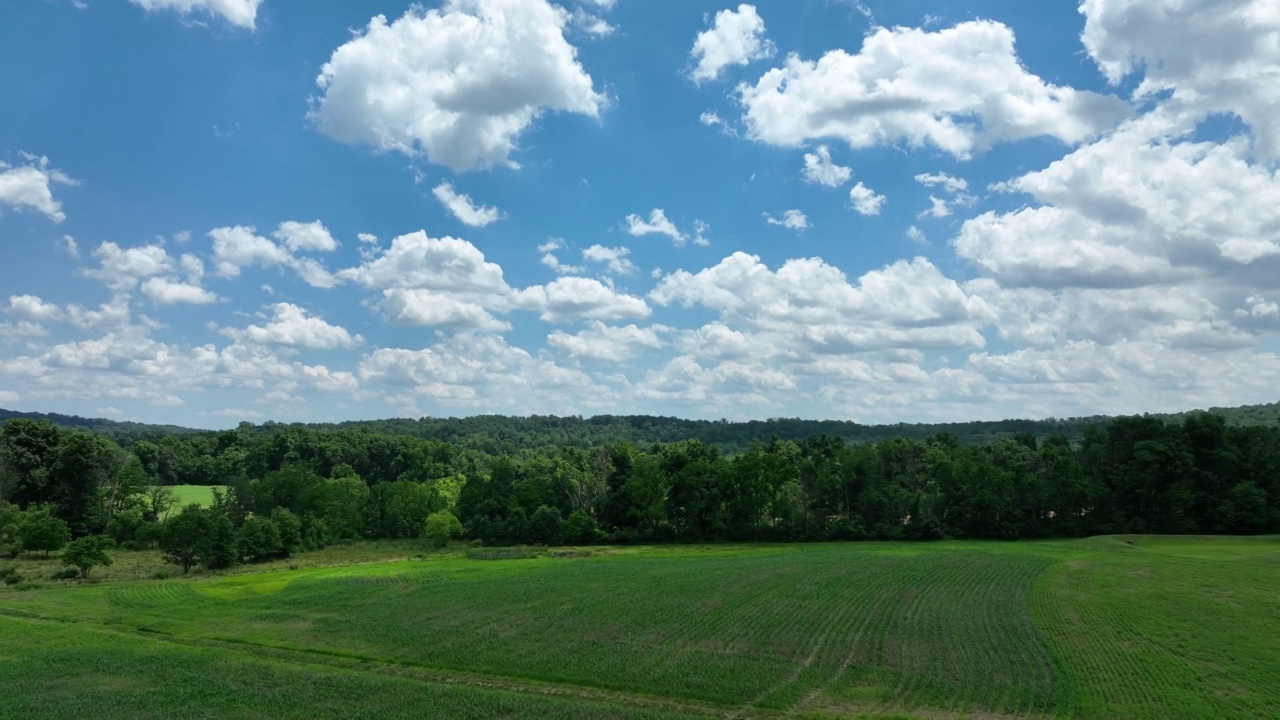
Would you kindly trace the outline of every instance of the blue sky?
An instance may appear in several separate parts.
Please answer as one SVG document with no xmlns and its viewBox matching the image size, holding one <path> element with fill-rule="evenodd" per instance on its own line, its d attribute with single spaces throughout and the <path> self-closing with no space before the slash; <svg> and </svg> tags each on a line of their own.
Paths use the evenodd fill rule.
<svg viewBox="0 0 1280 720">
<path fill-rule="evenodd" d="M 258 0 L 39 0 L 0 10 L 0 258 L 0 406 L 196 425 L 430 415 L 647 413 L 711 418 L 828 417 L 879 423 L 1159 411 L 1276 400 L 1280 319 L 1280 77 L 1280 18 L 1264 0 L 1086 0 L 1082 2 L 771 1 L 455 0 L 410 3 Z"/>
</svg>

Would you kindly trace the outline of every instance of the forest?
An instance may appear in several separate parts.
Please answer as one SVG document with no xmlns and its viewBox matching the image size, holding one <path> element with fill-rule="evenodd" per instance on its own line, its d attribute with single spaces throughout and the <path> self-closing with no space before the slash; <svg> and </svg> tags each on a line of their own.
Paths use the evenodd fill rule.
<svg viewBox="0 0 1280 720">
<path fill-rule="evenodd" d="M 221 567 L 350 540 L 429 537 L 440 544 L 456 539 L 489 546 L 628 543 L 1076 537 L 1117 533 L 1255 534 L 1280 531 L 1280 427 L 1230 423 L 1222 413 L 1196 412 L 1175 418 L 1123 417 L 1085 424 L 1074 435 L 1016 430 L 980 442 L 946 431 L 857 442 L 830 433 L 757 439 L 724 447 L 700 437 L 658 442 L 588 442 L 582 418 L 565 418 L 557 430 L 548 418 L 491 420 L 491 441 L 460 429 L 452 441 L 393 431 L 399 421 L 319 426 L 265 424 L 214 433 L 136 425 L 114 432 L 55 425 L 47 419 L 13 418 L 0 427 L 0 552 L 56 550 L 74 538 L 100 538 L 123 547 L 160 547 L 175 565 Z M 177 507 L 167 485 L 220 485 L 211 507 Z M 748 436 L 758 429 L 727 424 L 726 435 Z M 608 418 L 599 427 L 632 427 Z"/>
</svg>

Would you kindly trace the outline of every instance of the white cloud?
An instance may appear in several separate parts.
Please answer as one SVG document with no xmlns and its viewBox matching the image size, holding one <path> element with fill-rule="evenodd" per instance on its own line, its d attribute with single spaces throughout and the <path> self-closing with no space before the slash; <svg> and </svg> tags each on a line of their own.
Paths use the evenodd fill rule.
<svg viewBox="0 0 1280 720">
<path fill-rule="evenodd" d="M 324 225 L 319 220 L 311 222 L 303 223 L 295 221 L 287 221 L 280 224 L 277 230 L 273 233 L 274 237 L 283 242 L 292 252 L 311 251 L 330 252 L 336 250 L 338 244 Z"/>
<path fill-rule="evenodd" d="M 208 304 L 218 301 L 217 295 L 194 284 L 189 284 L 166 278 L 152 278 L 142 283 L 141 289 L 143 293 L 154 301 L 161 304 Z"/>
<path fill-rule="evenodd" d="M 629 258 L 630 250 L 624 247 L 607 247 L 595 244 L 582 251 L 583 258 L 590 262 L 604 264 L 610 272 L 621 275 L 627 275 L 635 272 L 636 268 Z"/>
<path fill-rule="evenodd" d="M 683 246 L 688 240 L 667 217 L 663 209 L 656 208 L 651 211 L 648 221 L 635 214 L 628 215 L 625 220 L 627 232 L 633 236 L 638 237 L 650 234 L 659 234 L 668 236 L 676 246 Z"/>
<path fill-rule="evenodd" d="M 220 16 L 230 24 L 250 30 L 255 29 L 258 8 L 264 0 L 129 0 L 134 4 L 149 12 L 160 10 L 175 10 L 184 15 L 198 11 L 213 16 Z"/>
<path fill-rule="evenodd" d="M 447 0 L 441 9 L 412 8 L 391 24 L 381 15 L 375 16 L 364 31 L 334 51 L 316 81 L 323 94 L 316 100 L 311 116 L 321 132 L 338 141 L 419 156 L 459 171 L 481 167 L 517 165 L 510 158 L 520 136 L 547 109 L 597 117 L 605 102 L 562 34 L 569 14 L 543 0 Z"/>
<path fill-rule="evenodd" d="M 610 362 L 622 362 L 631 359 L 640 351 L 646 348 L 658 348 L 665 345 L 653 327 L 641 328 L 633 324 L 622 326 L 609 326 L 595 320 L 581 331 L 573 335 L 557 330 L 547 337 L 547 345 L 576 359 L 600 360 Z"/>
<path fill-rule="evenodd" d="M 719 127 L 724 135 L 737 136 L 737 131 L 731 126 L 714 111 L 709 110 L 701 113 L 698 120 L 704 125 L 711 127 Z"/>
<path fill-rule="evenodd" d="M 952 210 L 946 200 L 930 195 L 929 198 L 931 204 L 930 208 L 923 211 L 917 216 L 921 218 L 930 217 L 940 219 L 952 215 Z"/>
<path fill-rule="evenodd" d="M 340 277 L 383 292 L 379 305 L 389 319 L 397 323 L 431 326 L 452 331 L 476 330 L 497 331 L 510 329 L 510 324 L 495 317 L 492 313 L 505 313 L 517 308 L 537 309 L 539 288 L 531 298 L 506 284 L 501 266 L 486 260 L 484 254 L 468 241 L 452 238 L 430 238 L 423 230 L 395 238 L 388 249 L 377 258 L 338 273 Z"/>
<path fill-rule="evenodd" d="M 948 192 L 955 194 L 967 191 L 969 186 L 967 180 L 951 176 L 942 172 L 934 174 L 923 173 L 915 175 L 914 178 L 917 182 L 927 187 L 935 187 L 940 186 Z"/>
<path fill-rule="evenodd" d="M 697 83 L 718 78 L 724 68 L 733 65 L 745 65 L 753 61 L 770 57 L 775 54 L 776 48 L 772 42 L 764 37 L 765 29 L 764 22 L 753 5 L 742 4 L 735 10 L 722 10 L 715 15 L 713 26 L 697 36 L 690 54 L 696 64 L 690 75 Z"/>
<path fill-rule="evenodd" d="M 1280 76 L 1275 69 L 1280 66 L 1280 15 L 1273 0 L 1232 0 L 1228 2 L 1207 2 L 1203 0 L 1083 0 L 1079 11 L 1087 17 L 1081 40 L 1105 76 L 1115 85 L 1130 75 L 1142 72 L 1142 80 L 1133 94 L 1138 99 L 1149 99 L 1166 90 L 1172 90 L 1172 98 L 1165 106 L 1182 114 L 1185 128 L 1210 112 L 1228 112 L 1238 115 L 1253 129 L 1258 155 L 1273 159 L 1280 157 Z"/>
<path fill-rule="evenodd" d="M 457 193 L 449 182 L 443 182 L 433 189 L 433 195 L 461 222 L 472 227 L 484 227 L 500 219 L 501 214 L 497 208 L 488 206 L 479 206 L 474 203 L 469 195 Z"/>
<path fill-rule="evenodd" d="M 785 211 L 781 218 L 777 218 L 767 213 L 763 214 L 768 224 L 795 230 L 804 230 L 811 227 L 806 215 L 799 210 L 794 209 L 790 209 Z"/>
<path fill-rule="evenodd" d="M 99 268 L 84 272 L 88 276 L 103 281 L 112 290 L 127 290 L 135 287 L 140 279 L 167 273 L 172 270 L 173 265 L 172 260 L 162 246 L 152 245 L 124 249 L 115 243 L 110 241 L 102 243 L 93 253 L 99 260 Z"/>
<path fill-rule="evenodd" d="M 536 286 L 523 291 L 526 305 L 541 309 L 541 318 L 547 322 L 561 323 L 579 319 L 596 320 L 614 320 L 646 317 L 651 314 L 651 310 L 643 299 L 617 291 L 595 279 L 576 277 L 562 277 L 544 286 Z"/>
<path fill-rule="evenodd" d="M 308 314 L 305 309 L 290 303 L 277 303 L 272 308 L 272 320 L 264 325 L 251 325 L 241 330 L 229 330 L 228 334 L 235 338 L 262 345 L 278 345 L 293 348 L 320 349 L 353 348 L 364 342 L 361 336 L 352 334 L 344 328 L 328 323 L 319 317 Z"/>
<path fill-rule="evenodd" d="M 494 335 L 468 333 L 450 337 L 431 347 L 418 350 L 387 348 L 375 350 L 360 361 L 359 376 L 367 385 L 386 386 L 390 397 L 401 397 L 409 393 L 436 407 L 508 413 L 579 413 L 584 408 L 616 402 L 617 395 L 607 387 L 596 385 L 589 376 L 581 371 L 561 367 L 550 361 L 535 358 L 523 349 L 507 345 L 503 339 Z"/>
<path fill-rule="evenodd" d="M 887 200 L 885 196 L 879 194 L 865 186 L 862 182 L 858 182 L 850 191 L 850 199 L 855 210 L 860 214 L 866 216 L 878 216 Z"/>
<path fill-rule="evenodd" d="M 598 15 L 586 11 L 576 7 L 571 16 L 573 26 L 579 30 L 597 38 L 607 37 L 615 32 L 617 28 Z"/>
<path fill-rule="evenodd" d="M 857 56 L 837 48 L 813 62 L 791 55 L 783 66 L 766 72 L 755 85 L 744 84 L 738 88 L 749 137 L 773 145 L 796 146 L 817 138 L 839 138 L 854 148 L 903 142 L 915 148 L 928 144 L 964 159 L 996 142 L 1047 135 L 1069 143 L 1077 143 L 1116 123 L 1130 112 L 1129 105 L 1116 98 L 1048 84 L 1025 70 L 1015 54 L 1013 30 L 995 21 L 973 21 L 934 33 L 912 28 L 878 29 L 866 37 Z"/>
<path fill-rule="evenodd" d="M 924 233 L 916 225 L 912 225 L 907 229 L 906 234 L 907 238 L 918 244 L 926 244 L 928 241 Z"/>
<path fill-rule="evenodd" d="M 78 182 L 60 171 L 51 167 L 47 158 L 20 153 L 28 164 L 15 167 L 0 162 L 0 207 L 6 206 L 16 209 L 30 209 L 38 211 L 55 223 L 61 223 L 66 217 L 61 204 L 53 195 L 53 185 L 75 186 Z"/>
<path fill-rule="evenodd" d="M 1041 204 L 1002 214 L 989 212 L 967 221 L 953 243 L 959 255 L 1005 286 L 1077 287 L 1137 287 L 1166 282 L 1209 281 L 1237 288 L 1272 286 L 1280 270 L 1280 178 L 1268 168 L 1248 163 L 1242 141 L 1221 144 L 1170 140 L 1163 136 L 1159 113 L 1130 122 L 1105 139 L 1078 150 L 1046 168 L 997 186 L 997 190 L 1030 194 Z"/>
<path fill-rule="evenodd" d="M 838 187 L 849 181 L 852 176 L 852 168 L 838 165 L 832 159 L 829 148 L 825 145 L 819 145 L 813 153 L 805 153 L 804 158 L 804 177 L 807 182 L 822 185 L 828 187 Z"/>
<path fill-rule="evenodd" d="M 411 325 L 426 326 L 449 330 L 477 330 L 491 332 L 500 332 L 512 329 L 511 323 L 497 319 L 479 303 L 463 300 L 445 293 L 422 288 L 392 288 L 384 291 L 380 306 L 392 322 Z"/>
<path fill-rule="evenodd" d="M 981 299 L 965 292 L 956 282 L 942 275 L 926 258 L 902 261 L 863 275 L 855 286 L 849 283 L 841 271 L 817 258 L 790 260 L 774 273 L 761 263 L 758 257 L 739 252 L 696 274 L 681 270 L 664 277 L 649 297 L 661 305 L 703 306 L 721 312 L 723 323 L 732 329 L 735 325 L 770 334 L 759 347 L 807 353 L 839 353 L 898 348 L 983 347 L 984 340 L 978 328 L 993 317 L 990 307 Z"/>
<path fill-rule="evenodd" d="M 253 227 L 248 226 L 217 227 L 208 233 L 213 242 L 214 261 L 218 274 L 227 277 L 239 276 L 242 267 L 257 265 L 265 266 L 284 265 L 289 263 L 292 257 L 286 249 L 266 238 L 256 235 Z"/>
<path fill-rule="evenodd" d="M 45 322 L 57 319 L 62 316 L 61 308 L 56 304 L 47 302 L 37 296 L 31 295 L 16 295 L 9 297 L 9 304 L 6 312 L 19 318 L 36 322 Z"/>
<path fill-rule="evenodd" d="M 254 266 L 268 267 L 279 266 L 293 268 L 305 282 L 314 287 L 327 288 L 333 287 L 337 281 L 329 271 L 312 258 L 296 258 L 289 250 L 267 238 L 255 234 L 255 228 L 249 226 L 217 227 L 207 234 L 213 240 L 214 262 L 217 273 L 224 277 L 238 277 L 243 267 Z M 302 242 L 315 242 L 314 238 Z"/>
</svg>

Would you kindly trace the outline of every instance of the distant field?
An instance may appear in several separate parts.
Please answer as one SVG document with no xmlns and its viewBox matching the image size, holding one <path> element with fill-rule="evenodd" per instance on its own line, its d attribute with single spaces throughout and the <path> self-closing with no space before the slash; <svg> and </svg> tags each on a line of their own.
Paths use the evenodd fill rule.
<svg viewBox="0 0 1280 720">
<path fill-rule="evenodd" d="M 174 508 L 179 509 L 193 503 L 206 507 L 211 506 L 213 499 L 213 491 L 217 486 L 187 485 L 172 485 L 168 488 L 173 492 L 177 501 Z"/>
<path fill-rule="evenodd" d="M 841 717 L 1158 719 L 1275 717 L 1280 698 L 1280 540 L 1276 539 L 1130 537 L 1035 543 L 877 543 L 792 546 L 610 549 L 581 556 L 484 561 L 446 553 L 413 560 L 240 574 L 189 580 L 115 582 L 0 593 L 0 717 L 167 717 L 186 714 L 223 717 L 422 717 L 529 717 Z"/>
</svg>

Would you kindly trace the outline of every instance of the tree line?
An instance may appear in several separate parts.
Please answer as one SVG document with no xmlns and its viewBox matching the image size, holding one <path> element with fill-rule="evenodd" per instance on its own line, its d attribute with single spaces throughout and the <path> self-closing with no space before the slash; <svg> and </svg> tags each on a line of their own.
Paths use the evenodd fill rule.
<svg viewBox="0 0 1280 720">
<path fill-rule="evenodd" d="M 620 442 L 584 448 L 569 444 L 501 452 L 411 435 L 376 432 L 366 426 L 246 426 L 218 433 L 180 433 L 119 443 L 109 437 L 29 419 L 11 419 L 0 428 L 0 550 L 39 551 L 51 520 L 65 524 L 67 539 L 100 535 L 127 547 L 160 547 L 177 565 L 217 567 L 266 559 L 325 544 L 360 539 L 429 537 L 440 544 L 456 537 L 489 545 L 665 542 L 1068 537 L 1118 533 L 1259 533 L 1280 531 L 1280 428 L 1229 425 L 1220 414 L 1194 413 L 1175 420 L 1131 416 L 1085 427 L 1078 438 L 1020 432 L 980 444 L 964 444 L 951 432 L 854 444 L 829 434 L 753 443 L 733 453 L 698 438 L 647 444 Z M 178 482 L 221 486 L 212 507 L 175 508 L 164 487 Z"/>
</svg>

